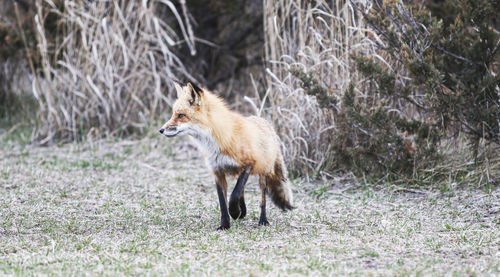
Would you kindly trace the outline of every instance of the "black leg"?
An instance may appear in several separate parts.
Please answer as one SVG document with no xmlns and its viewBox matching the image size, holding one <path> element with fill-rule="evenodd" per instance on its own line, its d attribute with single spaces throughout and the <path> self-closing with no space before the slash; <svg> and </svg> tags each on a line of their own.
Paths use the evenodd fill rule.
<svg viewBox="0 0 500 277">
<path fill-rule="evenodd" d="M 261 196 L 261 203 L 260 207 L 261 209 L 259 221 L 259 225 L 267 226 L 269 223 L 267 219 L 266 212 L 266 202 L 267 182 L 267 177 L 261 177 L 259 181 L 260 186 L 262 195 Z"/>
<path fill-rule="evenodd" d="M 238 179 L 235 187 L 230 197 L 229 206 L 229 213 L 233 219 L 243 218 L 246 214 L 246 206 L 244 209 L 245 211 L 243 215 L 243 209 L 241 209 L 241 205 L 245 206 L 244 200 L 245 199 L 241 200 L 244 187 L 253 168 L 252 166 L 248 166 L 241 174 Z"/>
<path fill-rule="evenodd" d="M 269 225 L 269 223 L 267 219 L 266 212 L 266 206 L 265 204 L 260 206 L 261 210 L 259 221 L 259 225 L 265 226 Z"/>
<path fill-rule="evenodd" d="M 246 206 L 244 198 L 244 194 L 243 192 L 239 200 L 239 205 L 241 212 L 239 218 L 240 219 L 241 219 L 245 217 L 247 212 Z"/>
<path fill-rule="evenodd" d="M 227 188 L 227 184 L 225 181 L 225 177 L 218 176 L 217 180 L 216 181 L 216 186 L 219 200 L 221 215 L 221 222 L 220 227 L 217 228 L 217 230 L 225 230 L 230 228 L 230 220 L 228 212 L 226 198 Z"/>
</svg>

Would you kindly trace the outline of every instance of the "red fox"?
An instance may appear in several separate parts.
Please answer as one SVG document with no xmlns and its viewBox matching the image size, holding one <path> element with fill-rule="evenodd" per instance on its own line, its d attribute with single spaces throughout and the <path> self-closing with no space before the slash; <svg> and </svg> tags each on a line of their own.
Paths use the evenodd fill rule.
<svg viewBox="0 0 500 277">
<path fill-rule="evenodd" d="M 269 225 L 266 215 L 266 194 L 268 194 L 276 205 L 284 211 L 293 209 L 292 202 L 292 194 L 287 176 L 287 170 L 285 166 L 280 148 L 280 141 L 272 126 L 265 120 L 259 117 L 253 116 L 246 117 L 229 109 L 223 100 L 216 95 L 191 83 L 182 87 L 178 84 L 174 83 L 177 94 L 177 99 L 173 106 L 173 113 L 170 119 L 159 129 L 160 133 L 168 137 L 174 137 L 180 135 L 190 135 L 198 145 L 199 150 L 203 153 L 207 166 L 214 173 L 221 214 L 221 223 L 218 230 L 224 230 L 230 227 L 229 214 L 234 219 L 244 218 L 246 214 L 246 206 L 244 198 L 244 188 L 250 174 L 258 175 L 261 192 L 260 214 L 259 225 Z M 227 187 L 226 176 L 239 176 L 235 187 L 229 198 L 229 207 L 227 203 Z"/>
</svg>

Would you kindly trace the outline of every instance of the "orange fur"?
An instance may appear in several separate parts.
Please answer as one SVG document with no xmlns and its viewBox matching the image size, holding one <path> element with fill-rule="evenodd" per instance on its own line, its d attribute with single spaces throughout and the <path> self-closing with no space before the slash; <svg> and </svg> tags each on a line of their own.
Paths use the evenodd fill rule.
<svg viewBox="0 0 500 277">
<path fill-rule="evenodd" d="M 221 210 L 221 229 L 229 229 L 229 214 L 235 219 L 243 218 L 246 214 L 246 207 L 244 199 L 244 186 L 250 174 L 260 175 L 259 182 L 262 193 L 260 225 L 268 225 L 265 209 L 265 195 L 269 194 L 274 203 L 283 210 L 292 209 L 292 195 L 287 177 L 287 173 L 281 152 L 279 139 L 272 127 L 266 120 L 255 116 L 246 117 L 229 109 L 221 98 L 210 92 L 189 84 L 181 88 L 176 83 L 177 99 L 173 107 L 172 118 L 161 127 L 160 132 L 169 137 L 185 134 L 190 135 L 198 145 L 203 154 L 208 166 L 215 176 Z M 238 180 L 228 205 L 227 200 L 227 188 L 226 175 L 239 175 Z"/>
<path fill-rule="evenodd" d="M 190 120 L 193 124 L 197 124 L 202 128 L 210 132 L 216 141 L 220 148 L 221 153 L 230 157 L 236 161 L 240 167 L 253 166 L 252 174 L 265 175 L 273 174 L 275 160 L 279 159 L 280 149 L 279 141 L 274 131 L 268 122 L 261 118 L 253 116 L 245 117 L 238 113 L 228 109 L 223 100 L 211 92 L 204 90 L 199 105 L 192 108 L 188 105 L 191 94 L 183 90 L 184 93 L 179 95 L 180 96 L 174 105 L 174 111 L 172 117 L 162 128 L 168 128 Z M 180 119 L 176 118 L 180 112 L 187 115 Z"/>
</svg>

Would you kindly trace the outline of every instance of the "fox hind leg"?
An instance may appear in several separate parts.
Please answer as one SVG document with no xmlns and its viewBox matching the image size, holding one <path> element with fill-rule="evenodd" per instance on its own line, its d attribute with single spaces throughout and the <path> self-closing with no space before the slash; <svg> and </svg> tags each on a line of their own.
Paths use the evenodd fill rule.
<svg viewBox="0 0 500 277">
<path fill-rule="evenodd" d="M 266 212 L 266 203 L 267 183 L 267 177 L 265 176 L 260 176 L 259 179 L 259 183 L 261 190 L 261 200 L 260 207 L 261 209 L 259 221 L 259 225 L 267 226 L 269 223 L 267 219 Z"/>
<path fill-rule="evenodd" d="M 244 199 L 244 187 L 253 168 L 251 165 L 242 172 L 238 178 L 236 185 L 231 195 L 229 203 L 229 213 L 233 219 L 240 219 L 246 216 L 246 207 Z"/>
</svg>

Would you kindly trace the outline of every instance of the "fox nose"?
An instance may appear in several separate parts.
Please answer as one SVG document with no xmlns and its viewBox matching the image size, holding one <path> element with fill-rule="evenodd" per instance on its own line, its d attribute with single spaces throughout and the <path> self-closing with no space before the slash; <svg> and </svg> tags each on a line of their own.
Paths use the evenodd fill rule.
<svg viewBox="0 0 500 277">
<path fill-rule="evenodd" d="M 163 128 L 161 128 L 160 127 L 159 132 L 163 134 L 163 133 L 165 129 Z"/>
</svg>

